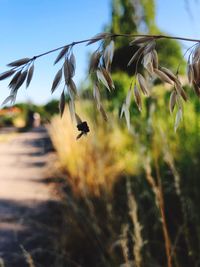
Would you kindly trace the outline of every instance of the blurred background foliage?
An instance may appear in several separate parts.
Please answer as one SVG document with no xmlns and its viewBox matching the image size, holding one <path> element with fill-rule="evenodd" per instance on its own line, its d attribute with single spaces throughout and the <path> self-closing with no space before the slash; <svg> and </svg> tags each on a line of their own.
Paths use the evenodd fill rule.
<svg viewBox="0 0 200 267">
<path fill-rule="evenodd" d="M 106 28 L 113 33 L 121 33 L 134 34 L 142 32 L 148 34 L 165 34 L 164 32 L 160 31 L 156 25 L 155 18 L 155 0 L 136 0 L 132 1 L 128 0 L 112 0 L 112 19 L 110 23 Z M 179 70 L 182 74 L 184 70 L 184 60 L 182 56 L 181 49 L 180 45 L 176 41 L 167 39 L 169 40 L 160 40 L 157 43 L 157 50 L 159 55 L 160 65 L 167 67 L 175 71 L 179 64 L 183 67 Z M 116 48 L 115 55 L 113 61 L 112 69 L 114 72 L 123 71 L 129 74 L 130 76 L 134 74 L 134 70 L 135 66 L 127 68 L 127 63 L 133 54 L 138 48 L 138 47 L 129 46 L 129 42 L 128 38 L 117 38 L 115 41 Z"/>
<path fill-rule="evenodd" d="M 58 103 L 60 102 L 57 100 L 51 100 L 51 101 L 47 103 L 44 105 L 37 105 L 30 102 L 24 103 L 19 103 L 11 107 L 10 106 L 6 106 L 0 110 L 0 128 L 3 127 L 10 127 L 12 126 L 20 129 L 25 128 L 33 125 L 29 125 L 30 115 L 36 113 L 40 115 L 42 124 L 48 123 L 53 115 L 58 114 L 59 112 Z"/>
</svg>

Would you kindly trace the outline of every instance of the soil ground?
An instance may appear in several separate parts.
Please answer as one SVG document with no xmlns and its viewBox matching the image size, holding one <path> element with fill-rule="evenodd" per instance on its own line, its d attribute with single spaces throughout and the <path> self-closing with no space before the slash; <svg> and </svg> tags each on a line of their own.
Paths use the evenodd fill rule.
<svg viewBox="0 0 200 267">
<path fill-rule="evenodd" d="M 56 266 L 56 262 L 59 251 L 55 241 L 58 235 L 57 229 L 59 224 L 61 224 L 61 205 L 52 192 L 51 187 L 47 184 L 45 179 L 51 158 L 52 153 L 48 151 L 51 147 L 47 133 L 44 128 L 39 128 L 23 133 L 19 133 L 10 140 L 0 144 L 0 267 L 3 260 L 5 267 L 20 267 L 29 266 L 26 262 L 26 258 L 22 252 L 22 247 L 31 254 L 36 266 Z"/>
</svg>

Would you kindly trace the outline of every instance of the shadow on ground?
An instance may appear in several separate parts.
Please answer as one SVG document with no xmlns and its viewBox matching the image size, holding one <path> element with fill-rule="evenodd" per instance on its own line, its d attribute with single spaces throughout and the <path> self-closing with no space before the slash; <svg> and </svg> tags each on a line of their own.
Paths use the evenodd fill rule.
<svg viewBox="0 0 200 267">
<path fill-rule="evenodd" d="M 36 267 L 50 267 L 61 266 L 63 255 L 62 255 L 59 242 L 60 238 L 60 230 L 62 226 L 62 216 L 63 208 L 61 203 L 50 195 L 49 199 L 41 197 L 43 193 L 35 196 L 35 191 L 40 190 L 40 183 L 46 194 L 45 188 L 52 182 L 55 183 L 56 181 L 50 179 L 46 179 L 39 175 L 48 161 L 48 153 L 53 150 L 51 142 L 45 129 L 41 128 L 39 129 L 34 129 L 26 133 L 19 134 L 19 137 L 6 146 L 2 144 L 0 157 L 5 159 L 7 156 L 7 161 L 2 165 L 5 169 L 1 171 L 1 186 L 5 187 L 0 196 L 0 260 L 3 259 L 5 267 L 34 267 L 27 263 L 30 254 Z M 25 188 L 29 189 L 31 194 L 24 194 L 23 183 L 27 184 Z M 23 247 L 29 254 L 23 253 Z M 15 192 L 20 188 L 21 192 Z M 5 196 L 8 191 L 8 197 Z"/>
<path fill-rule="evenodd" d="M 56 263 L 59 259 L 59 245 L 56 241 L 59 236 L 60 227 L 62 223 L 62 208 L 60 203 L 56 201 L 34 202 L 32 205 L 31 201 L 25 204 L 23 203 L 0 199 L 0 206 L 1 208 L 0 213 L 4 215 L 1 219 L 0 228 L 0 251 L 4 251 L 0 255 L 3 259 L 6 267 L 24 267 L 29 266 L 26 262 L 25 256 L 23 255 L 21 247 L 22 246 L 30 253 L 33 259 L 35 266 L 56 266 Z"/>
</svg>

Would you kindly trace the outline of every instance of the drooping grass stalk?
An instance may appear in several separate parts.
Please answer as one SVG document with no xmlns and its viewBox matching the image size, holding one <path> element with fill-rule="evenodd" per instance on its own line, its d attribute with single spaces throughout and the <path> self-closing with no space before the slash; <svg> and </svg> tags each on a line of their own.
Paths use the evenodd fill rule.
<svg viewBox="0 0 200 267">
<path fill-rule="evenodd" d="M 169 148 L 167 145 L 166 137 L 164 133 L 165 132 L 161 132 L 161 135 L 163 147 L 163 157 L 165 162 L 166 162 L 170 169 L 174 177 L 174 185 L 176 193 L 180 200 L 181 204 L 182 213 L 185 214 L 184 210 L 183 199 L 181 191 L 180 176 L 175 166 L 173 158 L 169 150 Z M 180 227 L 173 245 L 171 249 L 171 256 L 174 260 L 177 267 L 178 265 L 176 255 L 176 246 L 183 230 L 187 227 L 185 223 L 185 216 L 183 216 L 184 220 L 184 223 L 182 227 Z M 189 242 L 187 241 L 189 240 L 186 236 L 186 241 L 188 247 Z"/>
<path fill-rule="evenodd" d="M 126 186 L 127 190 L 128 202 L 129 211 L 129 215 L 134 227 L 133 240 L 133 253 L 135 261 L 135 266 L 137 267 L 141 267 L 142 265 L 142 255 L 141 255 L 144 242 L 143 240 L 141 230 L 142 232 L 142 227 L 139 221 L 138 214 L 138 205 L 134 195 L 131 189 L 130 179 L 127 179 Z"/>
<path fill-rule="evenodd" d="M 125 225 L 123 225 L 122 228 L 122 234 L 120 239 L 120 243 L 122 250 L 123 257 L 125 262 L 123 265 L 123 266 L 128 267 L 132 267 L 130 266 L 129 255 L 128 240 L 127 235 L 128 231 L 128 227 L 129 228 L 127 224 Z"/>
<path fill-rule="evenodd" d="M 165 242 L 166 253 L 167 257 L 168 267 L 172 267 L 171 247 L 171 243 L 168 231 L 166 219 L 165 212 L 165 207 L 163 191 L 162 187 L 162 183 L 161 179 L 160 170 L 158 162 L 158 158 L 156 157 L 155 161 L 156 177 L 157 175 L 158 189 L 159 194 L 158 196 L 159 198 L 160 210 L 162 221 L 162 225 Z"/>
<path fill-rule="evenodd" d="M 188 251 L 192 251 L 191 243 L 190 240 L 190 236 L 188 226 L 188 217 L 185 205 L 185 198 L 181 190 L 181 181 L 180 176 L 176 168 L 172 154 L 171 154 L 168 145 L 167 147 L 166 139 L 164 135 L 164 133 L 162 133 L 163 150 L 164 158 L 164 159 L 171 171 L 173 176 L 174 176 L 174 182 L 176 193 L 180 200 L 182 214 L 183 216 L 183 228 L 185 235 L 185 240 L 187 247 Z"/>
<path fill-rule="evenodd" d="M 200 39 L 190 38 L 176 36 L 160 35 L 156 35 L 138 34 L 127 34 L 113 33 L 104 38 L 112 38 L 123 37 L 127 38 L 144 37 L 151 37 L 155 39 L 168 39 L 186 41 L 191 42 L 195 42 L 199 43 L 200 41 Z M 71 47 L 80 44 L 87 43 L 93 40 L 95 41 L 95 37 L 91 38 L 89 38 L 82 40 L 78 41 L 74 41 L 68 44 L 53 49 L 40 54 L 36 55 L 32 57 L 32 60 L 36 60 L 38 58 L 42 57 L 60 50 L 66 47 L 67 46 Z M 97 42 L 99 39 L 100 38 L 96 38 Z"/>
<path fill-rule="evenodd" d="M 36 267 L 34 263 L 33 259 L 30 253 L 26 250 L 25 249 L 22 245 L 20 246 L 24 257 L 29 267 Z"/>
<path fill-rule="evenodd" d="M 164 198 L 163 193 L 161 180 L 158 162 L 159 161 L 155 160 L 155 165 L 157 180 L 157 185 L 152 175 L 151 167 L 148 159 L 145 165 L 146 177 L 146 178 L 152 189 L 155 195 L 155 200 L 158 208 L 160 212 L 162 224 L 162 228 L 165 245 L 165 249 L 167 260 L 167 265 L 168 267 L 172 267 L 172 262 L 171 247 L 171 243 L 168 231 L 165 213 Z"/>
</svg>

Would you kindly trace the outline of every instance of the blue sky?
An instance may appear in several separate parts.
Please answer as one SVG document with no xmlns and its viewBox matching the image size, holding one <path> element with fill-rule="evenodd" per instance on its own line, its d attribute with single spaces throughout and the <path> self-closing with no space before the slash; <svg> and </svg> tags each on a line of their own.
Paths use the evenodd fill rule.
<svg viewBox="0 0 200 267">
<path fill-rule="evenodd" d="M 6 64 L 16 59 L 24 57 L 30 57 L 50 49 L 75 41 L 91 37 L 97 33 L 102 31 L 103 27 L 110 21 L 110 0 L 34 0 L 0 0 L 0 25 L 1 31 L 0 54 L 0 72 L 4 72 Z M 156 0 L 157 12 L 156 20 L 159 27 L 167 33 L 175 35 L 200 38 L 200 23 L 198 22 L 200 11 L 200 3 L 196 4 L 199 0 L 188 0 L 191 10 L 188 11 L 185 0 Z M 50 93 L 51 84 L 58 67 L 53 65 L 56 54 L 41 58 L 36 63 L 35 74 L 32 83 L 28 90 L 21 88 L 18 95 L 18 101 L 32 101 L 38 103 L 44 103 L 53 98 Z M 77 61 L 77 68 L 75 80 L 79 84 L 87 78 L 86 70 L 87 62 L 87 55 L 92 48 L 81 45 L 74 50 Z M 9 93 L 7 86 L 8 80 L 0 83 L 0 103 Z M 55 97 L 59 96 L 59 89 Z M 189 16 L 191 11 L 193 19 Z"/>
</svg>

